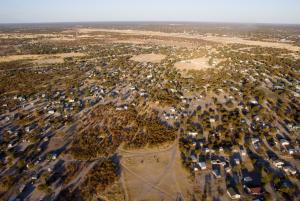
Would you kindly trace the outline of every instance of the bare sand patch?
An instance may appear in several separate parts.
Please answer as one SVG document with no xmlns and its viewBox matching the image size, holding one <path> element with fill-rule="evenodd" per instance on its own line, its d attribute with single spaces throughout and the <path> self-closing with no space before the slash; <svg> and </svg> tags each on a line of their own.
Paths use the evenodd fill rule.
<svg viewBox="0 0 300 201">
<path fill-rule="evenodd" d="M 98 38 L 102 38 L 106 36 L 104 35 L 99 34 L 95 35 L 91 35 L 83 34 L 85 35 L 80 35 L 77 37 L 82 38 L 93 38 L 97 37 Z"/>
<path fill-rule="evenodd" d="M 1 56 L 0 58 L 0 62 L 8 62 L 22 60 L 31 60 L 34 62 L 32 63 L 42 64 L 61 63 L 63 63 L 65 58 L 72 57 L 81 57 L 86 55 L 82 53 L 76 53 L 72 52 L 73 53 L 50 54 L 34 55 L 19 55 Z"/>
<path fill-rule="evenodd" d="M 157 54 L 151 53 L 153 54 L 143 54 L 135 56 L 132 57 L 131 60 L 139 62 L 144 62 L 159 63 L 164 59 L 166 58 L 166 56 L 161 54 Z"/>
<path fill-rule="evenodd" d="M 222 37 L 210 36 L 208 37 L 202 37 L 202 39 L 209 41 L 221 43 L 226 44 L 240 44 L 254 46 L 268 47 L 273 48 L 277 48 L 286 49 L 292 51 L 300 51 L 300 47 L 292 45 L 292 44 L 276 42 L 257 41 L 244 39 L 243 38 L 233 37 Z"/>
<path fill-rule="evenodd" d="M 292 51 L 300 51 L 300 47 L 288 43 L 274 42 L 259 41 L 249 40 L 245 39 L 236 37 L 226 37 L 208 36 L 198 35 L 196 34 L 192 35 L 185 33 L 169 33 L 150 31 L 132 30 L 128 30 L 106 29 L 92 29 L 86 28 L 84 29 L 79 29 L 78 31 L 83 33 L 100 32 L 120 33 L 121 34 L 137 35 L 158 36 L 175 37 L 195 39 L 200 39 L 213 42 L 225 44 L 241 44 L 253 46 L 269 47 L 274 48 L 279 48 L 286 49 Z"/>
<path fill-rule="evenodd" d="M 46 38 L 55 38 L 68 37 L 72 37 L 72 35 L 68 35 L 54 34 L 39 34 L 23 33 L 2 33 L 4 34 L 0 34 L 0 38 L 3 39 L 29 39 Z"/>
<path fill-rule="evenodd" d="M 146 42 L 146 40 L 140 40 L 136 39 L 138 40 L 133 39 L 130 39 L 126 40 L 113 40 L 112 43 L 116 43 L 127 44 L 145 44 Z"/>
<path fill-rule="evenodd" d="M 77 39 L 75 37 L 71 36 L 72 37 L 66 36 L 63 36 L 59 37 L 47 38 L 48 40 L 53 41 L 74 41 Z"/>
<path fill-rule="evenodd" d="M 112 40 L 112 43 L 125 43 L 138 45 L 139 44 L 159 45 L 162 46 L 168 46 L 182 48 L 180 47 L 190 48 L 194 48 L 198 45 L 190 42 L 186 42 L 174 40 L 168 40 L 150 39 L 141 39 L 135 38 L 137 39 L 131 38 L 133 39 L 119 40 Z"/>
<path fill-rule="evenodd" d="M 209 58 L 203 57 L 200 58 L 189 60 L 180 61 L 174 64 L 175 68 L 179 69 L 180 70 L 204 70 L 215 67 L 211 65 L 209 65 Z"/>
<path fill-rule="evenodd" d="M 176 145 L 164 151 L 153 149 L 153 153 L 137 152 L 136 155 L 131 153 L 129 154 L 122 154 L 122 160 L 121 160 L 123 176 L 122 177 L 124 187 L 129 200 L 176 200 L 179 194 L 188 201 L 189 199 L 189 190 L 191 190 L 193 185 L 189 179 L 189 173 L 185 170 L 183 168 L 181 164 L 180 153 Z"/>
</svg>

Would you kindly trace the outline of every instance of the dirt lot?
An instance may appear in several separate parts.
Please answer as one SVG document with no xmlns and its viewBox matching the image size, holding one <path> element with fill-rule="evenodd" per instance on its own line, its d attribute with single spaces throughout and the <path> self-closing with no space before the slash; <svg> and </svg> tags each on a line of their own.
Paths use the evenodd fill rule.
<svg viewBox="0 0 300 201">
<path fill-rule="evenodd" d="M 215 42 L 226 44 L 239 44 L 255 46 L 267 47 L 274 48 L 280 48 L 289 50 L 294 51 L 299 51 L 300 49 L 300 47 L 294 46 L 290 44 L 284 43 L 268 42 L 260 41 L 256 41 L 248 40 L 236 37 L 219 37 L 211 36 L 209 37 L 202 37 L 202 39 L 210 41 Z"/>
<path fill-rule="evenodd" d="M 32 63 L 41 64 L 49 64 L 58 63 L 62 63 L 64 62 L 64 58 L 73 57 L 81 57 L 86 55 L 82 53 L 62 53 L 60 54 L 53 54 L 35 55 L 18 55 L 4 56 L 0 57 L 0 62 L 7 62 L 21 60 L 31 60 L 34 62 Z"/>
<path fill-rule="evenodd" d="M 131 60 L 139 62 L 144 62 L 159 63 L 164 59 L 165 59 L 166 56 L 161 54 L 155 54 L 151 53 L 153 54 L 143 54 L 135 56 L 132 57 Z"/>
<path fill-rule="evenodd" d="M 208 60 L 209 62 L 209 58 L 201 57 L 203 58 L 199 58 L 190 60 L 180 61 L 174 64 L 175 68 L 179 69 L 180 70 L 203 70 L 211 68 L 213 68 L 213 66 L 209 65 Z"/>
<path fill-rule="evenodd" d="M 130 30 L 126 30 L 106 29 L 88 29 L 86 28 L 77 30 L 81 33 L 103 32 L 107 32 L 124 34 L 135 35 L 157 36 L 175 37 L 200 39 L 225 44 L 232 44 L 236 43 L 248 45 L 266 47 L 281 48 L 293 51 L 300 51 L 300 47 L 295 46 L 291 44 L 286 43 L 274 42 L 268 42 L 258 41 L 248 40 L 236 37 L 219 37 L 211 36 L 207 37 L 200 35 L 192 35 L 181 33 L 167 33 L 150 31 Z"/>
<path fill-rule="evenodd" d="M 122 165 L 122 178 L 121 178 L 127 199 L 135 201 L 146 200 L 175 200 L 180 197 L 189 200 L 190 196 L 189 190 L 193 189 L 186 170 L 183 169 L 180 160 L 180 154 L 177 147 L 177 142 L 173 145 L 165 150 L 158 149 L 154 149 L 151 151 L 137 151 L 133 153 L 121 153 L 122 157 L 121 163 Z"/>
</svg>

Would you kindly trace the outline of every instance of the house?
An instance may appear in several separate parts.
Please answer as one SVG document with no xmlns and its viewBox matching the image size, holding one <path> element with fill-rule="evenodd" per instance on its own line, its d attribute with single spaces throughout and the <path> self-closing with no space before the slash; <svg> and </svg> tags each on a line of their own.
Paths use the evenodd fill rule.
<svg viewBox="0 0 300 201">
<path fill-rule="evenodd" d="M 198 164 L 201 170 L 206 170 L 207 169 L 206 164 L 205 162 L 199 162 Z"/>
<path fill-rule="evenodd" d="M 284 166 L 283 169 L 287 174 L 296 175 L 297 174 L 297 170 L 290 166 Z"/>
<path fill-rule="evenodd" d="M 244 182 L 252 182 L 254 180 L 249 176 L 245 177 L 243 179 Z"/>
<path fill-rule="evenodd" d="M 296 151 L 297 150 L 292 147 L 288 147 L 287 149 L 290 155 L 296 154 L 295 153 Z"/>
<path fill-rule="evenodd" d="M 225 172 L 229 173 L 230 171 L 231 173 L 231 168 L 229 162 L 226 162 L 225 166 L 224 167 Z"/>
<path fill-rule="evenodd" d="M 248 193 L 252 195 L 261 195 L 263 193 L 263 189 L 262 188 L 258 186 L 254 187 L 250 187 L 246 186 L 245 188 Z"/>
<path fill-rule="evenodd" d="M 197 157 L 195 155 L 191 155 L 190 157 L 192 161 L 193 162 L 197 162 Z"/>
<path fill-rule="evenodd" d="M 10 142 L 7 147 L 10 148 L 12 148 L 16 146 L 17 144 L 17 140 L 14 140 Z"/>
<path fill-rule="evenodd" d="M 259 143 L 259 139 L 257 138 L 251 138 L 251 141 L 253 145 L 257 143 Z"/>
<path fill-rule="evenodd" d="M 240 150 L 242 156 L 246 156 L 247 154 L 246 150 L 244 149 L 240 149 Z"/>
<path fill-rule="evenodd" d="M 240 159 L 238 158 L 234 158 L 234 161 L 236 165 L 239 165 L 240 163 Z"/>
<path fill-rule="evenodd" d="M 215 118 L 211 118 L 209 119 L 210 123 L 215 123 Z"/>
<path fill-rule="evenodd" d="M 176 112 L 175 108 L 170 108 L 170 112 L 175 113 Z"/>
<path fill-rule="evenodd" d="M 300 126 L 295 124 L 288 124 L 287 127 L 289 130 L 290 131 L 295 131 L 299 129 L 300 129 Z"/>
<path fill-rule="evenodd" d="M 280 139 L 280 142 L 282 146 L 288 146 L 290 143 L 285 139 Z"/>
<path fill-rule="evenodd" d="M 251 100 L 249 103 L 253 105 L 258 105 L 258 101 L 254 100 Z"/>
<path fill-rule="evenodd" d="M 55 113 L 55 111 L 53 110 L 49 110 L 48 113 L 49 114 L 51 115 Z"/>
<path fill-rule="evenodd" d="M 194 137 L 195 137 L 199 134 L 196 132 L 188 132 L 188 135 Z"/>
<path fill-rule="evenodd" d="M 74 103 L 76 101 L 73 99 L 69 99 L 68 102 L 70 103 Z"/>
<path fill-rule="evenodd" d="M 289 146 L 286 147 L 288 151 L 289 154 L 292 155 L 296 153 L 296 149 L 289 145 Z"/>
<path fill-rule="evenodd" d="M 51 159 L 54 160 L 58 159 L 57 158 L 57 153 L 56 155 L 55 153 L 51 155 Z"/>
<path fill-rule="evenodd" d="M 273 165 L 278 168 L 282 168 L 284 164 L 284 162 L 278 159 L 274 161 L 273 160 Z"/>
<path fill-rule="evenodd" d="M 212 174 L 217 178 L 221 178 L 221 169 L 219 165 L 212 165 Z"/>
<path fill-rule="evenodd" d="M 25 131 L 28 133 L 35 129 L 36 125 L 34 124 L 30 124 L 32 125 L 27 125 L 29 126 L 25 127 Z"/>
<path fill-rule="evenodd" d="M 197 143 L 196 142 L 192 142 L 192 146 L 191 144 L 192 147 L 196 147 Z"/>
<path fill-rule="evenodd" d="M 208 148 L 203 149 L 205 150 L 205 153 L 209 153 L 210 151 L 210 149 Z"/>
<path fill-rule="evenodd" d="M 227 190 L 227 193 L 231 199 L 240 199 L 241 197 L 241 196 L 235 188 L 231 187 L 230 186 Z"/>
<path fill-rule="evenodd" d="M 294 168 L 290 166 L 288 168 L 289 173 L 293 175 L 296 175 L 297 174 L 297 170 Z"/>
<path fill-rule="evenodd" d="M 38 176 L 36 175 L 32 176 L 31 179 L 32 181 L 36 181 L 38 178 Z"/>
</svg>

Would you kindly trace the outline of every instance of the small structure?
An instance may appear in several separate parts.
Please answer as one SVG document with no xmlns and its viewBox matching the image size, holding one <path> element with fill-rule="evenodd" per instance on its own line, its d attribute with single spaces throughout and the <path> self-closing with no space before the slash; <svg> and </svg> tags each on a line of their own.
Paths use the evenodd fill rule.
<svg viewBox="0 0 300 201">
<path fill-rule="evenodd" d="M 234 161 L 236 165 L 240 165 L 240 159 L 238 158 L 234 158 Z"/>
<path fill-rule="evenodd" d="M 282 168 L 284 164 L 284 162 L 280 160 L 277 160 L 273 161 L 274 166 L 278 168 Z"/>
<path fill-rule="evenodd" d="M 259 143 L 259 139 L 257 138 L 252 138 L 251 141 L 253 145 L 257 143 Z"/>
<path fill-rule="evenodd" d="M 241 197 L 241 196 L 237 191 L 237 190 L 232 187 L 230 187 L 227 189 L 227 193 L 231 199 L 240 199 Z"/>
<path fill-rule="evenodd" d="M 189 156 L 191 157 L 192 162 L 197 162 L 197 157 L 194 155 Z"/>
<path fill-rule="evenodd" d="M 261 195 L 263 193 L 263 189 L 259 186 L 253 187 L 249 187 L 247 186 L 245 187 L 248 193 L 252 195 Z"/>
<path fill-rule="evenodd" d="M 206 164 L 205 162 L 199 162 L 198 164 L 201 170 L 206 170 L 207 169 Z"/>
<path fill-rule="evenodd" d="M 195 137 L 199 134 L 196 132 L 188 132 L 188 135 L 194 137 Z"/>
<path fill-rule="evenodd" d="M 288 146 L 290 143 L 285 139 L 280 139 L 280 142 L 282 146 Z"/>
</svg>

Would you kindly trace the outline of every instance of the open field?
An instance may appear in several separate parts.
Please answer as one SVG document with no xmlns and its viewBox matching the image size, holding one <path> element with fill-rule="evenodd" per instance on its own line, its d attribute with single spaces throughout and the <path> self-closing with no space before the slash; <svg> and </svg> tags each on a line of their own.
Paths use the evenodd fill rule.
<svg viewBox="0 0 300 201">
<path fill-rule="evenodd" d="M 208 36 L 206 37 L 202 37 L 202 39 L 209 41 L 226 44 L 240 44 L 254 46 L 258 46 L 270 48 L 275 48 L 286 49 L 292 51 L 300 51 L 300 47 L 296 46 L 286 43 L 273 42 L 257 41 L 249 40 L 241 38 L 235 37 L 220 37 L 212 36 Z"/>
<path fill-rule="evenodd" d="M 86 55 L 82 53 L 62 53 L 60 54 L 52 54 L 34 55 L 16 55 L 4 56 L 0 57 L 0 63 L 3 62 L 8 62 L 22 60 L 30 60 L 34 63 L 41 64 L 48 64 L 59 63 L 63 63 L 65 58 L 72 57 L 81 57 Z"/>
<path fill-rule="evenodd" d="M 103 32 L 107 32 L 124 34 L 133 35 L 157 36 L 173 37 L 178 38 L 196 39 L 200 39 L 218 43 L 229 44 L 241 44 L 254 46 L 269 47 L 286 49 L 292 51 L 299 51 L 300 47 L 292 45 L 293 44 L 274 42 L 268 42 L 258 41 L 248 40 L 236 37 L 217 37 L 213 36 L 193 35 L 181 33 L 167 33 L 151 31 L 131 30 L 127 30 L 105 29 L 90 29 L 86 28 L 77 30 L 81 33 Z"/>
<path fill-rule="evenodd" d="M 122 179 L 124 188 L 126 189 L 128 198 L 130 200 L 174 200 L 180 197 L 186 199 L 190 197 L 189 192 L 192 188 L 192 185 L 188 178 L 188 172 L 182 168 L 180 161 L 180 154 L 177 149 L 177 144 L 175 144 L 166 150 L 156 149 L 147 152 L 138 150 L 134 153 L 128 153 L 122 154 L 123 158 L 121 162 L 123 173 Z"/>
<path fill-rule="evenodd" d="M 160 54 L 155 54 L 151 53 L 153 54 L 143 54 L 135 56 L 132 57 L 131 60 L 139 62 L 144 62 L 159 63 L 167 56 Z"/>
<path fill-rule="evenodd" d="M 175 68 L 179 69 L 180 70 L 203 70 L 211 68 L 213 68 L 213 66 L 209 65 L 209 59 L 204 57 L 202 58 L 194 59 L 190 60 L 180 61 L 174 64 Z"/>
</svg>

